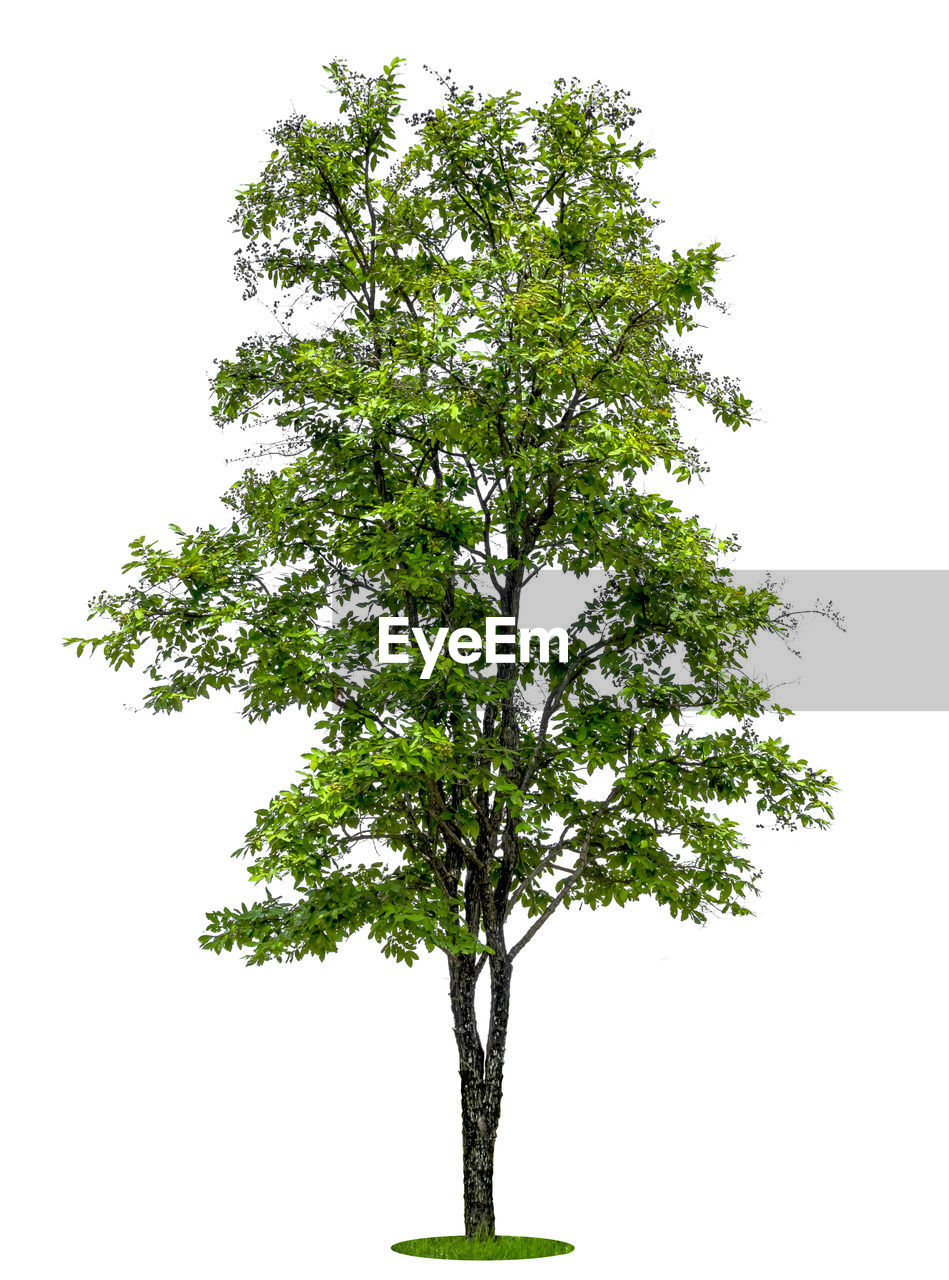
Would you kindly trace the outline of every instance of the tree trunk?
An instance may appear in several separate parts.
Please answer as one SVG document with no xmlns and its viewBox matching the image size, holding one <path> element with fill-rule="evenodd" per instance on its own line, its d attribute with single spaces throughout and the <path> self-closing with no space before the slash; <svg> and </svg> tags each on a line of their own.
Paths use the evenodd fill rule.
<svg viewBox="0 0 949 1280">
<path fill-rule="evenodd" d="M 468 1238 L 495 1238 L 495 1216 L 493 1194 L 494 1151 L 497 1129 L 498 1111 L 488 1106 L 484 1090 L 476 1085 L 467 1087 L 463 1080 L 462 1096 L 463 1178 L 465 1233 Z"/>
<path fill-rule="evenodd" d="M 475 1014 L 475 958 L 470 956 L 450 957 L 450 980 L 455 1036 L 458 1049 L 461 1096 L 465 1233 L 468 1238 L 493 1238 L 495 1234 L 493 1190 L 494 1153 L 500 1110 L 507 1025 L 510 995 L 510 964 L 505 957 L 491 956 L 491 1016 L 486 1050 L 482 1045 Z"/>
</svg>

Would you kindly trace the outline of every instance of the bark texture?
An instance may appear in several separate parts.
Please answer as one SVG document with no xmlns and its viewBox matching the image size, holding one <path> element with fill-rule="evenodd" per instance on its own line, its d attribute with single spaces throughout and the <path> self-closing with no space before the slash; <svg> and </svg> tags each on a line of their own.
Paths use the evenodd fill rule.
<svg viewBox="0 0 949 1280">
<path fill-rule="evenodd" d="M 474 957 L 462 956 L 450 958 L 450 987 L 456 1043 L 458 1048 L 461 1095 L 465 1233 L 468 1238 L 493 1238 L 495 1234 L 493 1187 L 494 1153 L 500 1113 L 510 991 L 511 964 L 503 954 L 491 956 L 489 971 L 491 979 L 490 1021 L 486 1046 L 482 1044 L 475 1011 L 476 966 Z"/>
</svg>

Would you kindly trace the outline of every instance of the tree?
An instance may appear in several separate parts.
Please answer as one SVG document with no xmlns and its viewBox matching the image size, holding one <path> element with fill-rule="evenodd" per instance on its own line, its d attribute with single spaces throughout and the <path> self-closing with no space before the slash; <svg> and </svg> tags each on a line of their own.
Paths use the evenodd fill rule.
<svg viewBox="0 0 949 1280">
<path fill-rule="evenodd" d="M 275 126 L 267 167 L 237 198 L 237 272 L 247 297 L 269 287 L 278 331 L 252 337 L 215 368 L 213 416 L 219 424 L 277 424 L 281 442 L 251 453 L 255 463 L 277 452 L 278 466 L 249 467 L 224 496 L 231 523 L 183 532 L 169 551 L 141 537 L 131 544 L 134 586 L 93 599 L 90 616 L 110 619 L 107 634 L 65 642 L 101 650 L 113 668 L 147 657 L 147 707 L 169 713 L 214 690 L 235 691 L 250 722 L 296 706 L 314 716 L 316 739 L 296 780 L 259 812 L 242 848 L 261 900 L 212 912 L 200 945 L 214 952 L 241 948 L 250 964 L 326 956 L 364 926 L 388 956 L 411 965 L 423 947 L 446 957 L 461 1084 L 465 1234 L 495 1234 L 492 1181 L 514 963 L 559 908 L 630 903 L 648 895 L 682 921 L 748 913 L 758 878 L 733 803 L 788 827 L 827 825 L 833 781 L 755 727 L 763 713 L 787 714 L 740 665 L 755 635 L 789 627 L 774 591 L 739 589 L 719 560 L 734 547 L 642 483 L 658 467 L 687 483 L 705 468 L 677 422 L 681 405 L 691 399 L 732 430 L 751 422 L 751 404 L 732 379 L 711 377 L 683 338 L 715 299 L 718 243 L 663 257 L 654 243 L 653 203 L 640 195 L 635 176 L 652 152 L 632 137 L 637 113 L 624 93 L 559 79 L 546 103 L 524 107 L 517 92 L 483 96 L 441 77 L 442 104 L 409 118 L 410 138 L 396 149 L 401 99 L 397 59 L 376 76 L 359 75 L 337 60 L 326 67 L 341 114 L 330 124 L 295 115 Z M 570 649 L 481 666 L 441 653 L 425 680 L 418 652 L 390 665 L 378 662 L 379 616 L 405 617 L 410 627 L 485 630 L 488 618 L 520 619 L 524 589 L 546 567 L 581 576 L 602 568 L 607 578 L 569 629 Z M 474 1010 L 477 983 L 490 982 L 490 1014 L 484 1037 Z"/>
</svg>

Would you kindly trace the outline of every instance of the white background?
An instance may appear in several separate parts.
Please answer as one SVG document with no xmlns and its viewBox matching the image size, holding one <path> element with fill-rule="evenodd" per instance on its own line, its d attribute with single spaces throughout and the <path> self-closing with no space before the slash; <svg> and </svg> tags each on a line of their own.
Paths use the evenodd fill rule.
<svg viewBox="0 0 949 1280">
<path fill-rule="evenodd" d="M 87 597 L 114 585 L 130 538 L 212 521 L 246 438 L 220 436 L 207 419 L 210 362 L 267 320 L 231 278 L 233 190 L 255 177 L 269 150 L 264 130 L 294 109 L 319 116 L 326 102 L 322 64 L 339 54 L 367 72 L 402 54 L 413 108 L 434 94 L 425 61 L 481 88 L 543 95 L 559 73 L 630 88 L 657 158 L 642 173 L 643 190 L 662 201 L 667 247 L 718 239 L 733 256 L 721 278 L 733 314 L 699 337 L 714 370 L 740 375 L 762 421 L 739 435 L 695 423 L 713 474 L 682 501 L 742 540 L 747 568 L 944 568 L 945 409 L 944 32 L 935 5 L 801 4 L 383 4 L 306 4 L 23 5 L 9 22 L 5 95 L 6 552 L 4 909 L 6 1273 L 16 1280 L 431 1274 L 439 1264 L 390 1254 L 392 1240 L 461 1229 L 457 1079 L 444 973 L 437 957 L 406 971 L 359 938 L 327 962 L 255 969 L 198 951 L 204 911 L 252 893 L 230 852 L 270 795 L 291 779 L 309 739 L 303 718 L 249 728 L 226 701 L 167 718 L 131 713 L 142 679 L 60 649 L 60 636 L 83 631 Z M 496 1169 L 499 1230 L 571 1239 L 576 1253 L 538 1265 L 585 1277 L 944 1276 L 944 1073 L 946 843 L 944 715 L 806 713 L 784 727 L 796 750 L 841 780 L 834 831 L 758 839 L 753 849 L 766 873 L 758 917 L 695 928 L 664 918 L 651 906 L 557 918 L 526 951 L 515 979 L 508 1080 Z"/>
</svg>

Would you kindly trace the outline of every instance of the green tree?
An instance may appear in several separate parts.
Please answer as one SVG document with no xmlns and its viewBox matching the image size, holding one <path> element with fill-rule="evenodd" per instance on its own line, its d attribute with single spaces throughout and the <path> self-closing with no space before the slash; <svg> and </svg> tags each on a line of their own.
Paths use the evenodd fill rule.
<svg viewBox="0 0 949 1280">
<path fill-rule="evenodd" d="M 260 178 L 237 194 L 238 272 L 247 296 L 269 289 L 279 332 L 251 337 L 215 369 L 216 422 L 280 427 L 279 466 L 249 467 L 224 495 L 231 523 L 177 534 L 173 551 L 138 538 L 126 568 L 136 585 L 94 598 L 91 615 L 111 620 L 107 634 L 65 642 L 101 650 L 113 667 L 147 658 L 147 707 L 170 713 L 213 690 L 236 691 L 251 722 L 295 706 L 313 714 L 316 737 L 297 779 L 259 812 L 242 848 L 261 900 L 210 912 L 203 948 L 245 951 L 248 964 L 326 956 L 363 926 L 389 956 L 411 965 L 422 947 L 445 955 L 461 1081 L 465 1233 L 494 1235 L 493 1171 L 514 963 L 559 908 L 653 899 L 683 921 L 747 913 L 758 875 L 746 856 L 748 843 L 727 805 L 769 816 L 777 826 L 827 825 L 833 780 L 754 727 L 763 712 L 785 713 L 740 666 L 755 635 L 788 627 L 775 593 L 737 588 L 719 559 L 733 547 L 642 483 L 658 467 L 687 482 L 704 468 L 677 425 L 680 406 L 691 399 L 732 430 L 750 422 L 750 403 L 731 379 L 710 377 L 683 338 L 714 299 L 718 244 L 662 256 L 652 238 L 657 221 L 635 178 L 651 151 L 632 137 L 636 114 L 625 93 L 559 80 L 546 103 L 524 107 L 517 92 L 485 97 L 441 78 L 441 105 L 400 123 L 399 58 L 372 78 L 333 61 L 327 68 L 340 116 L 327 124 L 296 115 L 273 128 L 273 151 Z M 574 576 L 605 569 L 605 582 L 570 629 L 570 653 L 484 667 L 441 656 L 426 680 L 417 653 L 406 666 L 377 663 L 379 615 L 405 616 L 413 627 L 483 630 L 489 616 L 519 619 L 525 587 L 547 566 Z M 476 984 L 490 982 L 490 1015 L 484 1037 L 475 1014 Z"/>
</svg>

